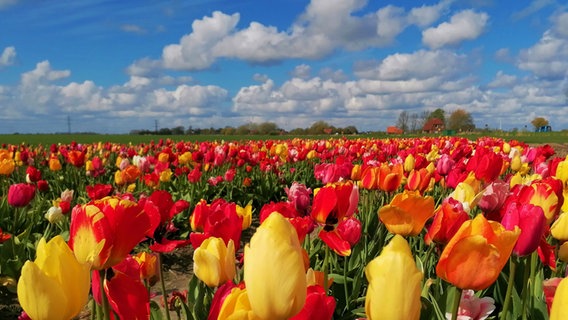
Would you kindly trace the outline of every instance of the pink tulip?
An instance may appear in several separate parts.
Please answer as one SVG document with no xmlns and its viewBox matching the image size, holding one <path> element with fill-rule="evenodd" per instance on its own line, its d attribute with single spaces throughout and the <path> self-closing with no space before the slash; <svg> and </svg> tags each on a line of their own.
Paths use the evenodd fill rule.
<svg viewBox="0 0 568 320">
<path fill-rule="evenodd" d="M 501 223 L 508 230 L 513 230 L 517 225 L 521 229 L 521 233 L 513 249 L 513 253 L 518 256 L 525 256 L 530 254 L 536 250 L 544 233 L 546 224 L 546 219 L 543 211 L 541 207 L 533 205 L 529 203 L 522 203 L 515 201 L 511 201 L 506 205 Z"/>
<path fill-rule="evenodd" d="M 495 309 L 494 300 L 490 297 L 486 297 L 480 298 L 474 295 L 474 291 L 469 289 L 467 290 L 463 290 L 462 292 L 460 304 L 458 311 L 458 319 L 463 320 L 483 320 L 489 317 Z M 447 313 L 446 316 L 447 319 L 451 319 L 451 314 Z"/>
<path fill-rule="evenodd" d="M 17 183 L 19 184 L 14 184 L 9 187 L 8 194 L 8 204 L 14 207 L 24 207 L 29 204 L 35 195 L 35 189 L 34 185 L 25 183 Z"/>
</svg>

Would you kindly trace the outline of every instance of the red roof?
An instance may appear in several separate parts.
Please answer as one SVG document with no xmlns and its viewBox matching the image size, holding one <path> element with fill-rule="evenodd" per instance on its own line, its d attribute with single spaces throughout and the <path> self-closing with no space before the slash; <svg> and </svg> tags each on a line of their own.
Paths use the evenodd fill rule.
<svg viewBox="0 0 568 320">
<path fill-rule="evenodd" d="M 429 120 L 424 124 L 423 129 L 425 131 L 432 131 L 445 128 L 444 127 L 444 123 L 441 119 L 435 118 L 433 118 Z"/>
<path fill-rule="evenodd" d="M 403 130 L 395 126 L 389 126 L 388 128 L 387 126 L 386 133 L 389 134 L 402 134 L 403 132 Z"/>
</svg>

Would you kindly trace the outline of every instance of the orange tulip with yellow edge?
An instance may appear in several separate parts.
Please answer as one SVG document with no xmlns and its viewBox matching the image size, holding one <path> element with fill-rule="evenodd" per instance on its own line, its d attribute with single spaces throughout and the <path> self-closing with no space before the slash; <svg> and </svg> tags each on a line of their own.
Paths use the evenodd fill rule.
<svg viewBox="0 0 568 320">
<path fill-rule="evenodd" d="M 26 261 L 21 270 L 21 276 L 17 285 L 17 292 L 20 305 L 31 319 L 37 320 L 70 319 L 78 315 L 88 301 L 90 289 L 90 265 L 78 262 L 73 253 L 60 235 L 53 237 L 48 243 L 43 237 L 38 243 L 35 261 Z"/>
<path fill-rule="evenodd" d="M 303 255 L 296 231 L 292 224 L 278 212 L 274 212 L 260 225 L 245 248 L 244 255 L 244 279 L 247 289 L 247 293 L 253 312 L 261 319 L 272 320 L 287 319 L 299 313 L 304 305 L 307 293 L 307 284 L 303 260 Z"/>
<path fill-rule="evenodd" d="M 460 228 L 447 244 L 442 253 L 436 268 L 436 274 L 441 278 L 459 288 L 464 289 L 482 290 L 487 288 L 496 281 L 499 275 L 509 258 L 520 234 L 518 225 L 512 230 L 506 230 L 500 223 L 486 219 L 483 215 L 479 214 L 474 219 L 464 222 Z"/>
<path fill-rule="evenodd" d="M 430 196 L 421 196 L 419 192 L 406 190 L 401 193 L 395 195 L 390 204 L 382 207 L 378 211 L 378 215 L 380 220 L 387 228 L 391 233 L 406 236 L 417 236 L 422 230 L 427 220 L 434 215 L 435 205 L 434 199 Z"/>
<path fill-rule="evenodd" d="M 365 301 L 365 309 L 366 315 L 369 320 L 380 319 L 389 319 L 411 320 L 420 318 L 421 302 L 421 282 L 424 274 L 418 270 L 407 241 L 402 236 L 396 235 L 382 250 L 381 254 L 370 262 L 365 269 L 365 274 L 369 284 Z"/>
</svg>

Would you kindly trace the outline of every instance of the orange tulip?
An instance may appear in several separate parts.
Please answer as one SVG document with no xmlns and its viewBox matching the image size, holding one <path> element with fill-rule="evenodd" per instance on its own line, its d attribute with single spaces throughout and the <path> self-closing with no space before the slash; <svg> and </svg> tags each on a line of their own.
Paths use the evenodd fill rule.
<svg viewBox="0 0 568 320">
<path fill-rule="evenodd" d="M 386 192 L 392 192 L 398 189 L 402 181 L 403 174 L 405 169 L 401 163 L 390 166 L 386 164 L 381 165 L 380 169 L 378 185 L 380 189 Z"/>
<path fill-rule="evenodd" d="M 464 222 L 458 231 L 451 239 L 442 253 L 436 268 L 436 272 L 439 277 L 461 289 L 483 290 L 495 282 L 508 260 L 520 234 L 520 230 L 516 225 L 512 231 L 506 230 L 500 223 L 486 219 L 483 215 L 479 214 L 472 220 Z"/>
<path fill-rule="evenodd" d="M 394 196 L 390 204 L 382 207 L 378 211 L 379 218 L 386 226 L 389 231 L 394 234 L 398 234 L 404 236 L 416 236 L 421 232 L 427 220 L 433 216 L 435 208 L 434 199 L 430 196 L 422 196 L 417 192 L 404 190 L 405 191 Z"/>
</svg>

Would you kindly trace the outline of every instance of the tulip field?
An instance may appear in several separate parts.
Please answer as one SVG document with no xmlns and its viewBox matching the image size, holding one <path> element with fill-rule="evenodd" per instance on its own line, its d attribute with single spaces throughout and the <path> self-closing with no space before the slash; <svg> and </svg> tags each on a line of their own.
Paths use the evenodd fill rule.
<svg viewBox="0 0 568 320">
<path fill-rule="evenodd" d="M 568 319 L 568 281 L 565 274 L 568 257 L 568 156 L 559 156 L 549 144 L 534 146 L 515 140 L 487 137 L 471 140 L 460 136 L 413 138 L 301 138 L 236 141 L 175 141 L 167 139 L 136 144 L 110 142 L 0 145 L 0 319 L 8 319 L 340 319 Z M 166 280 L 166 264 L 174 258 L 184 260 L 186 268 L 174 287 Z"/>
</svg>

